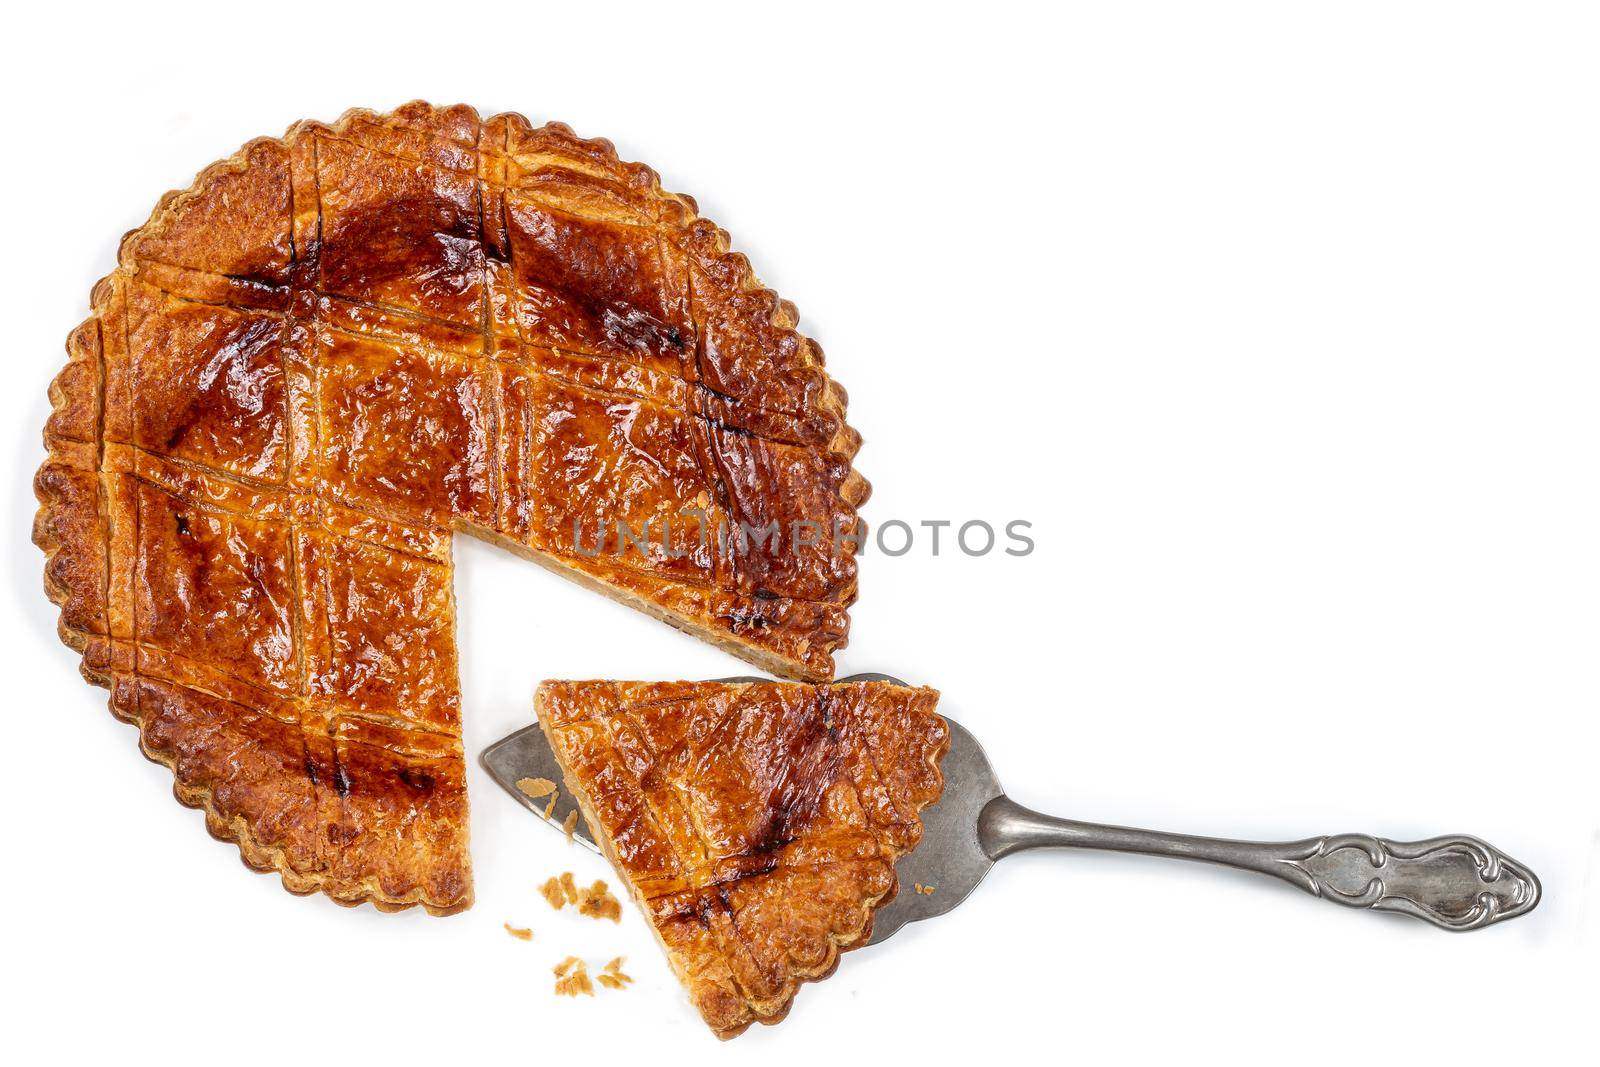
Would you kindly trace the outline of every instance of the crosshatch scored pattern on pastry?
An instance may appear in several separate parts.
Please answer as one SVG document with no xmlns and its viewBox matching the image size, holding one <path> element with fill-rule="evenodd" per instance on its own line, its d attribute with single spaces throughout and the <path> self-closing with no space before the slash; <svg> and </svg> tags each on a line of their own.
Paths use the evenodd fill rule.
<svg viewBox="0 0 1600 1067">
<path fill-rule="evenodd" d="M 332 125 L 303 121 L 280 139 L 258 139 L 160 201 L 147 224 L 123 240 L 117 270 L 94 287 L 93 314 L 68 340 L 69 363 L 54 382 L 34 539 L 47 551 L 46 585 L 88 680 L 110 688 L 113 713 L 139 726 L 143 752 L 173 769 L 178 799 L 205 810 L 208 828 L 295 892 L 323 891 L 342 903 L 454 913 L 472 902 L 449 541 L 460 530 L 509 548 L 789 678 L 829 680 L 856 589 L 854 557 L 828 543 L 728 552 L 675 524 L 675 551 L 575 553 L 572 531 L 702 510 L 722 522 L 854 528 L 869 486 L 850 466 L 861 439 L 844 423 L 845 399 L 790 305 L 765 289 L 689 197 L 662 192 L 655 173 L 562 126 L 416 103 L 387 114 L 353 110 Z"/>
</svg>

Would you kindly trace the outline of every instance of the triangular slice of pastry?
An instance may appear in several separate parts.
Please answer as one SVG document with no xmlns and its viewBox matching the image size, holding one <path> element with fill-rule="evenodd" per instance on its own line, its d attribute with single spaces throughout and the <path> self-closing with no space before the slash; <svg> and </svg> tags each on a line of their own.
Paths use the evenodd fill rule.
<svg viewBox="0 0 1600 1067">
<path fill-rule="evenodd" d="M 935 710 L 938 691 L 875 681 L 816 685 L 774 683 L 549 681 L 538 688 L 537 715 L 595 837 L 645 912 L 694 1004 L 719 1037 L 730 1038 L 755 1022 L 774 1023 L 784 1018 L 800 983 L 831 975 L 840 953 L 869 939 L 874 910 L 896 894 L 895 860 L 916 846 L 921 834 L 920 810 L 937 800 L 943 787 L 940 762 L 948 747 L 948 727 Z"/>
</svg>

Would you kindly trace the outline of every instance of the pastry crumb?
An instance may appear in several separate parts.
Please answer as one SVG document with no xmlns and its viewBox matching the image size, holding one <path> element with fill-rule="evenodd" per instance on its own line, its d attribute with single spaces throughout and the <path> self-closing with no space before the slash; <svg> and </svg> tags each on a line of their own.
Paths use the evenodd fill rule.
<svg viewBox="0 0 1600 1067">
<path fill-rule="evenodd" d="M 563 829 L 569 843 L 573 841 L 578 818 L 578 812 L 576 809 L 568 813 L 563 825 Z"/>
<path fill-rule="evenodd" d="M 557 788 L 554 782 L 543 777 L 533 778 L 524 777 L 518 780 L 516 784 L 518 789 L 528 797 L 536 799 L 554 794 Z"/>
<path fill-rule="evenodd" d="M 594 985 L 586 971 L 580 970 L 567 977 L 557 980 L 554 991 L 559 995 L 575 997 L 581 995 L 594 996 Z"/>
<path fill-rule="evenodd" d="M 610 919 L 614 922 L 620 923 L 621 914 L 620 901 L 610 892 L 606 882 L 597 879 L 589 888 L 582 891 L 578 903 L 579 914 L 598 919 Z"/>
<path fill-rule="evenodd" d="M 570 955 L 553 969 L 556 977 L 555 990 L 556 995 L 576 997 L 580 995 L 594 996 L 594 988 L 583 959 Z"/>
<path fill-rule="evenodd" d="M 514 927 L 508 923 L 504 923 L 503 925 L 507 933 L 516 938 L 523 941 L 531 941 L 533 937 L 533 931 L 529 928 L 524 928 Z"/>
<path fill-rule="evenodd" d="M 625 958 L 620 956 L 613 959 L 605 965 L 601 974 L 597 976 L 598 981 L 606 988 L 620 990 L 633 982 L 632 978 L 620 970 Z"/>
<path fill-rule="evenodd" d="M 589 887 L 579 888 L 571 871 L 547 879 L 540 888 L 540 892 L 554 909 L 560 910 L 569 903 L 576 906 L 580 914 L 591 918 L 608 919 L 620 923 L 621 908 L 619 899 L 612 894 L 605 880 L 596 879 Z"/>
<path fill-rule="evenodd" d="M 543 815 L 547 821 L 553 820 L 553 814 L 559 795 L 559 791 L 552 791 L 550 798 L 544 810 Z"/>
<path fill-rule="evenodd" d="M 919 883 L 914 883 L 913 889 L 916 894 L 923 895 L 932 895 L 935 891 L 934 885 L 926 885 Z"/>
</svg>

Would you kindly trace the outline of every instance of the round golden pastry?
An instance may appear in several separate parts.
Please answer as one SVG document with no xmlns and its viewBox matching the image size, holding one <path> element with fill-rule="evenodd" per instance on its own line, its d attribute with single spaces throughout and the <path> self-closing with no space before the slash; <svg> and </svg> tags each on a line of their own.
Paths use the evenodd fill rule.
<svg viewBox="0 0 1600 1067">
<path fill-rule="evenodd" d="M 662 192 L 656 174 L 561 125 L 414 102 L 387 114 L 352 110 L 335 123 L 299 122 L 283 138 L 256 140 L 158 203 L 149 221 L 122 241 L 117 269 L 94 288 L 91 317 L 70 335 L 68 364 L 53 384 L 35 532 L 64 641 L 81 652 L 84 677 L 110 689 L 113 713 L 139 727 L 144 753 L 172 768 L 180 801 L 205 810 L 208 828 L 295 892 L 323 891 L 341 903 L 458 912 L 472 901 L 449 546 L 458 530 L 494 542 L 786 677 L 829 680 L 857 586 L 852 548 L 826 536 L 805 547 L 703 536 L 709 530 L 814 522 L 824 530 L 855 530 L 868 485 L 850 466 L 860 439 L 844 422 L 845 393 L 826 376 L 819 347 L 795 331 L 796 309 L 757 283 L 747 262 L 685 196 Z M 620 544 L 617 522 L 654 535 L 644 548 Z"/>
</svg>

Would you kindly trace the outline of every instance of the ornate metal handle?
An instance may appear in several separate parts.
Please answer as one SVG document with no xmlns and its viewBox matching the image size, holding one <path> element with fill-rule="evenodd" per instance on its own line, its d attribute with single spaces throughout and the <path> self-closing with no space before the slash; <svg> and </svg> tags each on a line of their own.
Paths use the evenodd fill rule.
<svg viewBox="0 0 1600 1067">
<path fill-rule="evenodd" d="M 1041 815 L 1001 795 L 987 805 L 979 818 L 979 836 L 985 852 L 994 860 L 1019 850 L 1043 847 L 1089 848 L 1203 861 L 1275 876 L 1316 896 L 1348 906 L 1410 915 L 1451 931 L 1472 930 L 1527 913 L 1537 905 L 1542 891 L 1537 877 L 1526 867 L 1478 838 L 1462 835 L 1443 836 L 1416 842 L 1397 842 L 1362 834 L 1343 834 L 1282 843 L 1264 843 L 1205 838 L 1080 822 Z"/>
</svg>

